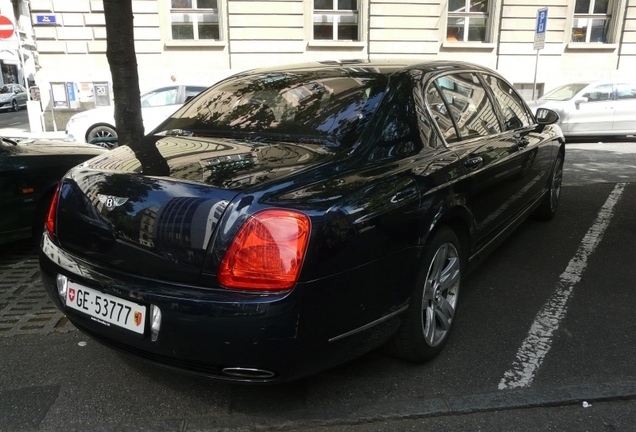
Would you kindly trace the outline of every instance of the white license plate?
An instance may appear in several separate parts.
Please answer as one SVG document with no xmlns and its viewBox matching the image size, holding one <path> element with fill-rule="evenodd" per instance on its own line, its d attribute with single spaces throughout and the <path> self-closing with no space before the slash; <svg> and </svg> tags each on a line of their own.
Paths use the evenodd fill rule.
<svg viewBox="0 0 636 432">
<path fill-rule="evenodd" d="M 124 328 L 140 334 L 144 333 L 146 313 L 146 307 L 117 297 L 112 296 L 78 284 L 69 281 L 66 299 L 66 306 L 72 308 L 90 316 L 92 320 L 108 326 L 112 325 Z"/>
</svg>

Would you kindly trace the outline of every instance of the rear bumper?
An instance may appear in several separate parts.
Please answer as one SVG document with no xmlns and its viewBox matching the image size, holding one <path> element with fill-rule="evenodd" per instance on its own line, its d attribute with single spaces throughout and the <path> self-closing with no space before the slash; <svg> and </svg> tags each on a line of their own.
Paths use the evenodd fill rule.
<svg viewBox="0 0 636 432">
<path fill-rule="evenodd" d="M 334 281 L 327 280 L 301 284 L 287 294 L 257 295 L 150 280 L 105 270 L 82 261 L 60 249 L 45 234 L 40 255 L 41 275 L 49 297 L 77 328 L 103 344 L 133 356 L 143 361 L 171 369 L 222 380 L 255 383 L 282 382 L 323 370 L 358 356 L 384 343 L 395 331 L 399 325 L 403 308 L 398 308 L 379 320 L 363 317 L 367 325 L 359 325 L 346 315 L 354 316 L 359 321 L 362 314 L 356 311 L 347 314 L 340 312 L 323 296 Z M 57 290 L 56 274 L 63 274 L 76 283 L 149 307 L 155 304 L 162 312 L 161 328 L 156 342 L 151 340 L 149 316 L 144 335 L 101 324 L 80 312 L 66 307 Z"/>
</svg>

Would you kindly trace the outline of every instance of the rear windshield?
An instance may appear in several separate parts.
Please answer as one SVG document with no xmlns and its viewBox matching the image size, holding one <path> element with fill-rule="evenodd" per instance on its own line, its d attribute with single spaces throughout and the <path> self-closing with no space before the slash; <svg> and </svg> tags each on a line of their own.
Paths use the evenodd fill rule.
<svg viewBox="0 0 636 432">
<path fill-rule="evenodd" d="M 281 73 L 247 74 L 226 80 L 203 93 L 191 103 L 178 110 L 160 129 L 166 131 L 178 130 L 188 134 L 210 136 L 235 136 L 241 139 L 277 140 L 319 142 L 341 146 L 350 146 L 355 143 L 373 115 L 383 95 L 387 82 L 387 78 L 380 74 L 360 72 L 347 74 L 341 70 L 327 71 L 297 71 Z"/>
<path fill-rule="evenodd" d="M 567 84 L 556 88 L 544 95 L 541 99 L 546 100 L 550 100 L 565 101 L 571 99 L 584 88 L 589 84 L 583 83 L 578 84 Z"/>
</svg>

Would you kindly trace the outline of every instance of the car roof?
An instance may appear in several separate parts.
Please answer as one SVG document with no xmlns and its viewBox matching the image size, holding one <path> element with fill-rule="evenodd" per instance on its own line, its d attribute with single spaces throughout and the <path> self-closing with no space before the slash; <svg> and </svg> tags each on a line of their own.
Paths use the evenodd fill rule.
<svg viewBox="0 0 636 432">
<path fill-rule="evenodd" d="M 340 60 L 322 61 L 253 69 L 236 75 L 248 75 L 264 73 L 303 71 L 338 70 L 349 73 L 353 71 L 358 71 L 362 73 L 375 73 L 385 75 L 390 75 L 400 71 L 417 70 L 424 72 L 424 73 L 447 70 L 463 70 L 467 69 L 493 73 L 491 69 L 472 63 L 458 61 L 438 60 L 428 60 L 422 61 L 385 59 L 387 60 Z"/>
</svg>

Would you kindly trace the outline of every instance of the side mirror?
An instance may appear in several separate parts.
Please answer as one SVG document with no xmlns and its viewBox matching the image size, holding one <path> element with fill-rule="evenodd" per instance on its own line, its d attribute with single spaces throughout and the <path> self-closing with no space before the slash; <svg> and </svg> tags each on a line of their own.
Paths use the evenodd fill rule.
<svg viewBox="0 0 636 432">
<path fill-rule="evenodd" d="M 554 124 L 558 122 L 560 118 L 558 114 L 554 111 L 550 109 L 544 108 L 538 108 L 535 116 L 536 120 L 539 125 L 547 125 Z"/>
<path fill-rule="evenodd" d="M 586 96 L 583 97 L 578 99 L 577 98 L 574 102 L 577 108 L 578 108 L 581 103 L 587 103 L 589 100 L 590 99 Z"/>
</svg>

